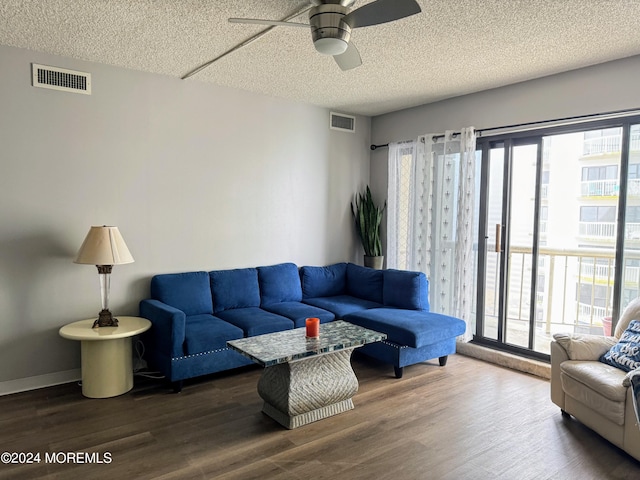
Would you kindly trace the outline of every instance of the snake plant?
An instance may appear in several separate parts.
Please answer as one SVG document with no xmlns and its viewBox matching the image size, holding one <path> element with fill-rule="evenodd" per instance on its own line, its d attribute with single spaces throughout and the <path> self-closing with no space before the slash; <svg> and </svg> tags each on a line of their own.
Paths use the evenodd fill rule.
<svg viewBox="0 0 640 480">
<path fill-rule="evenodd" d="M 382 248 L 380 236 L 380 229 L 383 213 L 386 207 L 386 202 L 380 209 L 374 202 L 368 185 L 364 194 L 360 193 L 356 194 L 355 203 L 351 201 L 351 210 L 354 217 L 357 232 L 361 240 L 364 250 L 366 256 L 382 256 Z"/>
</svg>

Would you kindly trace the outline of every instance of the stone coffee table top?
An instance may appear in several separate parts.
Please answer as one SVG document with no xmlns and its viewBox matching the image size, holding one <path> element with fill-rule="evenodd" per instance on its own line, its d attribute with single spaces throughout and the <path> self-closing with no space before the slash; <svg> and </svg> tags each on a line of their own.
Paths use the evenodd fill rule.
<svg viewBox="0 0 640 480">
<path fill-rule="evenodd" d="M 320 336 L 316 338 L 307 338 L 305 327 L 229 341 L 227 343 L 230 347 L 261 365 L 267 367 L 325 353 L 351 348 L 386 339 L 386 334 L 368 329 L 341 320 L 320 324 Z"/>
</svg>

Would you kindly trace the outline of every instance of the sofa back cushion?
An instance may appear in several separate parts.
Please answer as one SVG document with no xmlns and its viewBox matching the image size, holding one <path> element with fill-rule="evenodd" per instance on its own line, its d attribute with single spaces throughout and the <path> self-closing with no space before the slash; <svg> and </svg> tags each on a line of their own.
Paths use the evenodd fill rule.
<svg viewBox="0 0 640 480">
<path fill-rule="evenodd" d="M 257 268 L 244 268 L 242 269 L 221 270 L 209 272 L 214 312 L 220 312 L 226 310 L 238 308 L 256 307 L 260 307 L 260 295 Z"/>
<path fill-rule="evenodd" d="M 406 309 L 429 311 L 428 288 L 428 281 L 425 274 L 421 272 L 388 269 L 383 271 L 383 302 L 385 306 L 389 306 Z"/>
<path fill-rule="evenodd" d="M 209 275 L 203 271 L 198 272 L 193 272 L 170 274 L 162 274 L 154 276 L 151 281 L 151 297 L 184 312 L 187 316 L 192 315 L 211 314 L 213 311 L 211 291 L 209 285 Z"/>
<path fill-rule="evenodd" d="M 347 263 L 338 263 L 331 265 L 322 267 L 310 266 L 304 266 L 300 269 L 300 273 L 303 296 L 305 298 L 330 297 L 345 294 L 346 286 L 346 277 Z"/>
<path fill-rule="evenodd" d="M 347 293 L 353 296 L 363 299 L 378 303 L 382 303 L 383 299 L 383 271 L 365 267 L 349 263 L 347 266 Z"/>
<path fill-rule="evenodd" d="M 261 301 L 262 306 L 281 302 L 298 301 L 302 301 L 302 291 L 298 267 L 291 262 L 270 266 L 257 267 Z"/>
</svg>

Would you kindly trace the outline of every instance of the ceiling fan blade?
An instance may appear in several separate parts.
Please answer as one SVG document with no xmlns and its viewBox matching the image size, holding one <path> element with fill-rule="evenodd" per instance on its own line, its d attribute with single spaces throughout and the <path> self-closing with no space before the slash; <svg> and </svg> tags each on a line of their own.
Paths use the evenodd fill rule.
<svg viewBox="0 0 640 480">
<path fill-rule="evenodd" d="M 359 52 L 353 43 L 354 42 L 350 42 L 345 52 L 339 55 L 336 55 L 333 57 L 341 70 L 346 71 L 357 67 L 361 65 L 362 61 Z"/>
<path fill-rule="evenodd" d="M 344 16 L 343 20 L 352 28 L 356 28 L 370 26 L 389 22 L 401 19 L 422 12 L 419 4 L 414 0 L 377 0 L 354 10 Z"/>
<path fill-rule="evenodd" d="M 260 19 L 236 18 L 230 18 L 227 20 L 231 23 L 250 24 L 254 24 L 276 26 L 301 27 L 309 28 L 311 26 L 307 24 L 296 23 L 292 22 L 276 21 Z"/>
</svg>

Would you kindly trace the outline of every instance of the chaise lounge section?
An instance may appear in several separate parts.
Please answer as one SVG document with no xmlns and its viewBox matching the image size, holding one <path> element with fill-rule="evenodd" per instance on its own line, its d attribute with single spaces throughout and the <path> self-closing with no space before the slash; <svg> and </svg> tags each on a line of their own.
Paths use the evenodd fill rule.
<svg viewBox="0 0 640 480">
<path fill-rule="evenodd" d="M 425 273 L 392 269 L 382 270 L 367 269 L 353 264 L 340 263 L 325 267 L 301 267 L 301 276 L 304 302 L 329 310 L 340 318 L 357 325 L 388 334 L 385 341 L 365 345 L 358 351 L 383 362 L 393 364 L 397 379 L 403 377 L 403 367 L 438 357 L 441 367 L 446 364 L 448 355 L 456 352 L 456 337 L 465 333 L 465 323 L 457 318 L 429 311 L 428 282 Z"/>
<path fill-rule="evenodd" d="M 455 353 L 455 338 L 464 333 L 465 325 L 461 319 L 429 312 L 428 282 L 424 273 L 395 270 L 375 270 L 348 263 L 339 263 L 324 267 L 307 266 L 299 268 L 292 262 L 275 265 L 240 269 L 164 274 L 154 276 L 151 281 L 151 298 L 140 301 L 140 315 L 152 321 L 152 328 L 143 335 L 147 361 L 180 390 L 182 380 L 239 367 L 253 362 L 227 347 L 226 341 L 301 327 L 308 317 L 318 317 L 322 323 L 340 319 L 388 334 L 388 340 L 363 347 L 361 352 L 394 366 L 396 377 L 401 377 L 405 366 L 436 358 L 444 365 L 449 354 Z"/>
</svg>

